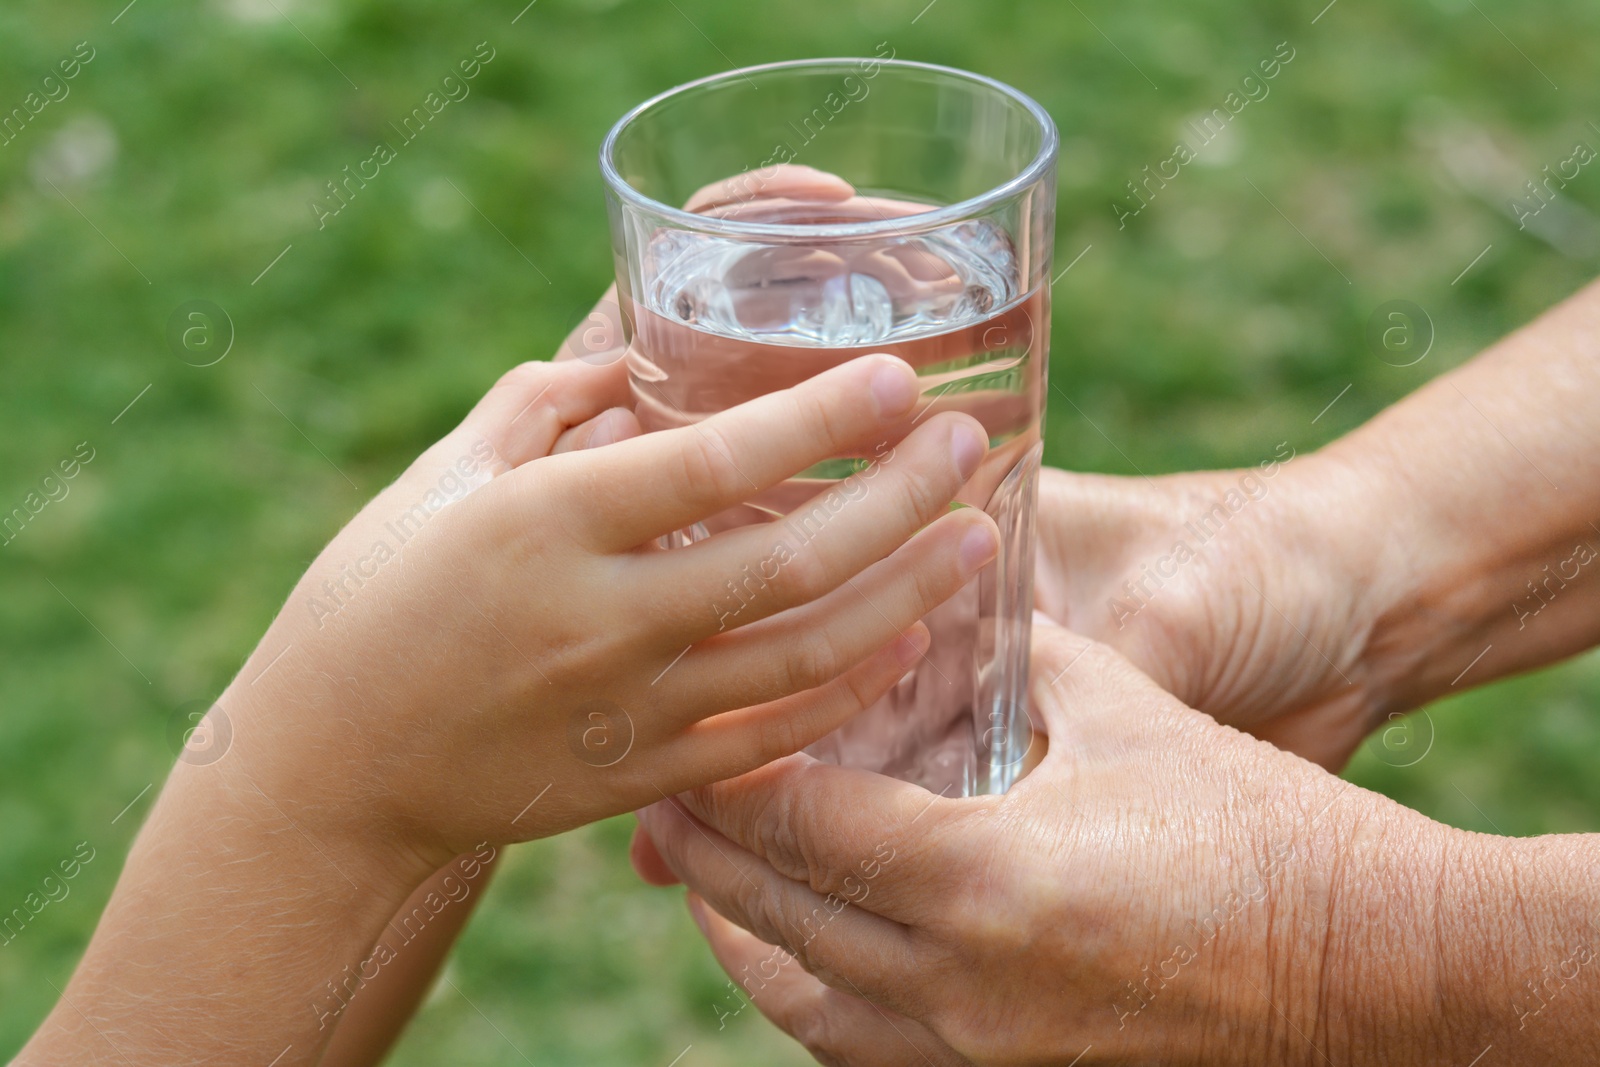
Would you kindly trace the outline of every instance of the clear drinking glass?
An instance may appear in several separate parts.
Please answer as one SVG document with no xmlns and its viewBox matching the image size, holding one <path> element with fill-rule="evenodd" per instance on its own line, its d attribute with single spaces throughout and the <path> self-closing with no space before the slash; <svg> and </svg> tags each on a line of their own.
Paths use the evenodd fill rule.
<svg viewBox="0 0 1600 1067">
<path fill-rule="evenodd" d="M 888 773 L 948 795 L 1002 792 L 1018 777 L 1032 738 L 1026 703 L 1033 567 L 1033 528 L 1048 359 L 1049 293 L 1057 132 L 1047 113 L 1024 94 L 986 77 L 922 63 L 875 59 L 824 59 L 773 64 L 723 74 L 681 86 L 638 106 L 614 126 L 601 149 L 635 410 L 646 432 L 681 426 L 870 352 L 892 352 L 915 367 L 924 385 L 916 421 L 936 410 L 964 410 L 986 425 L 992 452 L 960 494 L 960 503 L 985 508 L 1000 525 L 999 559 L 926 620 L 933 634 L 929 654 L 885 698 L 810 750 L 820 758 Z M 807 522 L 788 513 L 819 492 L 866 467 L 872 455 L 842 455 L 671 541 L 681 545 L 731 526 L 766 521 Z M 747 575 L 730 597 L 758 594 Z"/>
</svg>

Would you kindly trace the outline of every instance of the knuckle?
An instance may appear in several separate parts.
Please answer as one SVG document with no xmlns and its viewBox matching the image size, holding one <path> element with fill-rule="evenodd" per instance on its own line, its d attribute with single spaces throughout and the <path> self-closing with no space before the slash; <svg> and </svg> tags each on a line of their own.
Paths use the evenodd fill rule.
<svg viewBox="0 0 1600 1067">
<path fill-rule="evenodd" d="M 723 433 L 715 425 L 700 425 L 691 428 L 680 451 L 682 484 L 686 492 L 692 499 L 721 500 L 737 495 L 744 484 L 744 480 L 733 460 L 733 453 Z"/>
<path fill-rule="evenodd" d="M 844 442 L 851 436 L 848 416 L 843 406 L 832 402 L 812 391 L 806 391 L 797 398 L 798 413 L 805 438 L 809 441 L 826 446 L 832 446 Z"/>
<path fill-rule="evenodd" d="M 785 664 L 785 678 L 788 692 L 795 693 L 811 690 L 833 678 L 839 673 L 841 657 L 831 638 L 825 633 L 808 636 L 798 641 L 793 645 Z"/>
<path fill-rule="evenodd" d="M 550 365 L 542 362 L 525 362 L 514 367 L 502 374 L 492 387 L 492 391 L 505 394 L 513 399 L 530 400 L 540 392 L 551 385 L 553 376 Z"/>
<path fill-rule="evenodd" d="M 758 937 L 771 943 L 768 935 L 772 924 L 766 911 L 769 899 L 766 889 L 759 883 L 751 881 L 748 877 L 741 877 L 732 883 L 732 901 L 737 913 L 733 920 L 744 926 Z"/>
<path fill-rule="evenodd" d="M 809 879 L 809 866 L 804 857 L 794 826 L 790 800 L 775 796 L 771 798 L 761 814 L 755 842 L 759 853 L 778 871 L 791 879 L 804 880 Z"/>
<path fill-rule="evenodd" d="M 907 525 L 916 525 L 926 521 L 930 517 L 937 514 L 951 499 L 950 493 L 946 491 L 945 479 L 938 473 L 913 468 L 904 477 L 900 499 Z"/>
<path fill-rule="evenodd" d="M 848 693 L 848 711 L 852 714 L 863 710 L 877 700 L 882 694 L 881 688 L 873 674 L 848 671 L 842 675 L 843 690 Z"/>
<path fill-rule="evenodd" d="M 768 716 L 762 723 L 758 737 L 757 757 L 762 764 L 796 753 L 808 743 L 801 733 L 800 726 L 793 717 L 786 715 Z"/>
<path fill-rule="evenodd" d="M 736 906 L 746 921 L 742 923 L 754 935 L 769 944 L 786 949 L 787 940 L 780 917 L 782 905 L 780 892 L 771 881 L 757 881 L 748 877 L 740 878 L 734 891 Z"/>
<path fill-rule="evenodd" d="M 947 907 L 943 918 L 948 926 L 970 932 L 973 942 L 991 946 L 1000 958 L 1010 958 L 1015 954 L 1025 952 L 1030 944 L 1038 942 L 1037 932 L 1027 926 L 1028 915 L 1019 913 L 1017 909 L 1001 912 L 999 905 L 1014 903 L 1002 897 L 999 901 L 991 894 L 961 894 L 953 905 Z"/>
<path fill-rule="evenodd" d="M 830 568 L 816 544 L 803 547 L 792 555 L 779 571 L 773 583 L 782 602 L 788 605 L 796 605 L 810 602 L 831 589 Z"/>
<path fill-rule="evenodd" d="M 848 1063 L 839 1044 L 840 1036 L 834 1012 L 830 1011 L 825 998 L 813 998 L 795 1010 L 786 1021 L 790 1034 L 820 1063 L 827 1065 Z"/>
<path fill-rule="evenodd" d="M 818 916 L 826 921 L 850 906 L 864 902 L 870 894 L 870 886 L 850 867 L 839 868 L 828 863 L 815 846 L 808 848 L 805 842 L 798 842 L 795 877 L 806 882 L 814 892 L 823 897 L 822 907 Z"/>
<path fill-rule="evenodd" d="M 958 563 L 952 558 L 946 566 L 935 568 L 917 567 L 911 575 L 912 591 L 916 599 L 916 608 L 919 618 L 948 598 L 953 590 L 964 584 Z"/>
</svg>

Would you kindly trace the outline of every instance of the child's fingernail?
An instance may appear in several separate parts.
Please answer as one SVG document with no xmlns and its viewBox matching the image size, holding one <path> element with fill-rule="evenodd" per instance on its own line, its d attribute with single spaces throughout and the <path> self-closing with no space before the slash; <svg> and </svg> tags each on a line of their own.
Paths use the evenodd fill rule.
<svg viewBox="0 0 1600 1067">
<path fill-rule="evenodd" d="M 959 563 L 963 573 L 974 574 L 993 560 L 998 554 L 998 541 L 994 530 L 988 524 L 972 527 L 963 537 L 958 550 Z"/>
<path fill-rule="evenodd" d="M 898 662 L 902 669 L 908 669 L 920 661 L 930 647 L 931 633 L 926 627 L 919 625 L 901 635 L 897 641 L 895 651 Z"/>
<path fill-rule="evenodd" d="M 696 894 L 690 893 L 685 896 L 692 917 L 701 931 L 703 936 L 709 937 L 708 921 L 704 911 L 704 902 Z"/>
<path fill-rule="evenodd" d="M 964 480 L 971 477 L 976 470 L 985 453 L 987 443 L 972 426 L 959 422 L 952 431 L 951 446 L 954 461 L 961 476 Z"/>
<path fill-rule="evenodd" d="M 898 417 L 908 412 L 915 402 L 918 394 L 916 378 L 900 360 L 883 360 L 873 372 L 871 380 L 871 388 L 880 417 L 887 419 Z"/>
<path fill-rule="evenodd" d="M 586 445 L 587 448 L 597 448 L 617 442 L 616 426 L 617 420 L 615 416 L 602 417 L 600 422 L 595 426 Z"/>
</svg>

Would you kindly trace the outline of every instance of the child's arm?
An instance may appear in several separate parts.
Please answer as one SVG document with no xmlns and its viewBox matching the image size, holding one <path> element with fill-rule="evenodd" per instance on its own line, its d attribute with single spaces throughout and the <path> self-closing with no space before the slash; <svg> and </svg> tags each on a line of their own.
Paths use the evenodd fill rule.
<svg viewBox="0 0 1600 1067">
<path fill-rule="evenodd" d="M 213 714 L 213 737 L 225 714 L 232 744 L 216 762 L 180 760 L 139 837 L 82 965 L 18 1063 L 315 1064 L 345 1006 L 409 945 L 385 949 L 379 941 L 412 891 L 453 857 L 491 845 L 546 836 L 755 766 L 816 740 L 892 686 L 926 646 L 919 617 L 963 586 L 996 551 L 994 526 L 979 510 L 945 508 L 985 450 L 980 429 L 959 415 L 928 417 L 872 467 L 803 509 L 808 521 L 739 528 L 671 553 L 651 547 L 658 536 L 708 518 L 823 459 L 840 454 L 870 455 L 904 431 L 918 399 L 912 371 L 889 357 L 869 357 L 700 423 L 587 451 L 548 455 L 562 438 L 612 404 L 585 385 L 616 370 L 578 362 L 515 371 L 452 433 L 368 507 L 319 557 Z"/>
<path fill-rule="evenodd" d="M 379 938 L 393 958 L 370 980 L 364 979 L 358 994 L 350 998 L 321 1057 L 318 1067 L 371 1067 L 382 1062 L 429 992 L 454 943 L 486 891 L 499 855 L 484 860 L 470 853 L 457 858 L 416 888 Z M 429 909 L 430 894 L 438 912 Z"/>
<path fill-rule="evenodd" d="M 462 930 L 484 896 L 499 856 L 483 860 L 471 854 L 455 858 L 412 892 L 380 939 L 394 952 L 394 959 L 360 987 L 360 996 L 352 997 L 340 1016 L 318 1067 L 371 1067 L 382 1062 L 430 990 Z M 560 432 L 554 439 L 553 452 L 573 451 L 626 439 L 641 432 L 631 409 L 618 405 Z M 569 401 L 567 416 L 559 426 L 610 403 L 625 401 L 626 369 L 618 357 L 599 361 L 607 365 L 607 373 L 584 375 L 584 400 Z M 414 927 L 418 907 L 426 910 L 430 897 L 451 902 L 418 930 L 401 930 L 409 916 Z"/>
</svg>

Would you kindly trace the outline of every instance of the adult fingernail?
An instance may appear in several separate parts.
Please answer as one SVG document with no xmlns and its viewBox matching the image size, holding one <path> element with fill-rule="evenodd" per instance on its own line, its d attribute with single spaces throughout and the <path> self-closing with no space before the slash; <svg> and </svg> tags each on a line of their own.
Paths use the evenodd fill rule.
<svg viewBox="0 0 1600 1067">
<path fill-rule="evenodd" d="M 897 359 L 882 359 L 871 376 L 871 388 L 880 417 L 886 419 L 895 418 L 907 413 L 915 403 L 918 395 L 916 377 L 905 363 Z"/>
<path fill-rule="evenodd" d="M 958 550 L 959 563 L 963 573 L 974 574 L 990 563 L 997 556 L 999 546 L 995 531 L 987 523 L 972 528 L 963 537 Z"/>
<path fill-rule="evenodd" d="M 690 892 L 686 897 L 688 908 L 693 918 L 703 935 L 709 937 L 708 921 L 704 911 L 705 903 L 696 895 Z"/>
<path fill-rule="evenodd" d="M 987 443 L 972 426 L 964 423 L 958 423 L 952 431 L 951 445 L 954 461 L 963 480 L 970 478 L 976 470 L 985 453 Z"/>
</svg>

